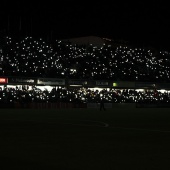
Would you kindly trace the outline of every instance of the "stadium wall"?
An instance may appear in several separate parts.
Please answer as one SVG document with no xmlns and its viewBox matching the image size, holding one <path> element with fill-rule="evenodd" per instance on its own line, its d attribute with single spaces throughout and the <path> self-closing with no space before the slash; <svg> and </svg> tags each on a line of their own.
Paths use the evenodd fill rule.
<svg viewBox="0 0 170 170">
<path fill-rule="evenodd" d="M 72 108 L 90 108 L 99 109 L 100 107 L 100 103 L 66 103 L 62 102 L 50 103 L 36 103 L 32 102 L 34 103 L 27 103 L 23 104 L 19 103 L 16 103 L 12 106 L 15 108 L 23 108 L 40 109 L 56 109 L 69 108 L 67 109 Z M 127 108 L 136 108 L 136 104 L 134 103 L 105 103 L 105 108 L 122 108 L 120 109 Z"/>
<path fill-rule="evenodd" d="M 22 108 L 27 109 L 56 109 L 69 108 L 67 109 L 74 108 L 90 108 L 99 109 L 100 107 L 100 103 L 68 103 L 64 102 L 46 103 L 34 103 L 36 102 L 28 103 L 22 103 L 16 102 L 14 103 L 0 103 L 0 108 L 3 109 L 5 108 L 18 109 Z M 129 109 L 138 108 L 170 108 L 170 103 L 159 103 L 155 104 L 143 103 L 105 103 L 105 108 L 115 108 L 126 109 L 131 108 Z"/>
</svg>

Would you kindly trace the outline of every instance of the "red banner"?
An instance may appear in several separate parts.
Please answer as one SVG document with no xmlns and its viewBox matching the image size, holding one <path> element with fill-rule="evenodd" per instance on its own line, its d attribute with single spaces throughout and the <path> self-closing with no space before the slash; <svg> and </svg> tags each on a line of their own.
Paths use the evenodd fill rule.
<svg viewBox="0 0 170 170">
<path fill-rule="evenodd" d="M 0 78 L 0 84 L 7 84 L 8 82 L 8 78 Z"/>
</svg>

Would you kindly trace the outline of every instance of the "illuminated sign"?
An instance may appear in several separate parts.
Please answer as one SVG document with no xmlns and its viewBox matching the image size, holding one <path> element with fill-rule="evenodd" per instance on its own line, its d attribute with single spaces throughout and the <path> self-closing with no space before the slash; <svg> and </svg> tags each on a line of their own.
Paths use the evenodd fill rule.
<svg viewBox="0 0 170 170">
<path fill-rule="evenodd" d="M 96 85 L 100 85 L 101 86 L 106 85 L 107 87 L 109 83 L 104 81 L 96 81 Z"/>
<path fill-rule="evenodd" d="M 34 79 L 16 79 L 16 83 L 17 82 L 30 83 L 34 83 Z"/>
<path fill-rule="evenodd" d="M 117 87 L 119 85 L 117 83 L 113 83 L 113 87 Z"/>
<path fill-rule="evenodd" d="M 9 83 L 12 84 L 10 83 L 19 84 L 35 84 L 36 83 L 36 79 L 30 78 L 17 78 L 13 77 L 15 78 L 10 78 L 8 79 L 8 83 Z"/>
<path fill-rule="evenodd" d="M 7 84 L 8 82 L 8 78 L 0 78 L 0 84 Z"/>
<path fill-rule="evenodd" d="M 65 80 L 63 79 L 47 78 L 40 78 L 37 80 L 37 84 L 50 85 L 65 85 Z"/>
</svg>

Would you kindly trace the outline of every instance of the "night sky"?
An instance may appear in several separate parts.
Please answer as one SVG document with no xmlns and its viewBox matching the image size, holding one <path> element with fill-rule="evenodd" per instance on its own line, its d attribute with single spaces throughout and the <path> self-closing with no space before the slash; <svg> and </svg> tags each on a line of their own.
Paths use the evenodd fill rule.
<svg viewBox="0 0 170 170">
<path fill-rule="evenodd" d="M 85 36 L 96 36 L 109 38 L 119 40 L 124 40 L 136 43 L 147 44 L 169 48 L 170 50 L 169 38 L 170 40 L 170 12 L 168 4 L 162 2 L 156 3 L 155 1 L 151 1 L 148 3 L 143 1 L 137 2 L 114 2 L 105 1 L 101 2 L 85 1 L 79 1 L 77 2 L 73 0 L 68 1 L 64 0 L 60 1 L 55 1 L 49 0 L 44 2 L 40 1 L 22 0 L 24 1 L 9 1 L 3 0 L 1 6 L 0 16 L 1 25 L 0 29 L 6 31 L 9 35 L 16 36 L 21 36 L 30 35 L 36 37 L 41 37 L 47 39 L 61 39 Z"/>
</svg>

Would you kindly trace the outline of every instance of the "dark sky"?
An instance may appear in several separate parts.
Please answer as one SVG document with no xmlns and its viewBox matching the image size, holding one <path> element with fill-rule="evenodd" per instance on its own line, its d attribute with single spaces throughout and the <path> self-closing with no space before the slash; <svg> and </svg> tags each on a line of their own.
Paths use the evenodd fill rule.
<svg viewBox="0 0 170 170">
<path fill-rule="evenodd" d="M 52 0 L 44 1 L 30 1 L 32 0 L 15 1 L 3 0 L 1 6 L 2 10 L 0 11 L 1 29 L 4 29 L 12 35 L 18 36 L 18 33 L 22 35 L 30 35 L 38 37 L 52 38 L 55 39 L 72 38 L 82 36 L 88 36 L 92 35 L 101 37 L 105 37 L 119 40 L 119 39 L 136 42 L 137 43 L 149 44 L 166 47 L 170 46 L 169 42 L 170 36 L 170 13 L 169 6 L 167 3 L 151 1 L 149 2 L 139 1 L 128 3 L 130 2 L 120 2 L 104 1 L 100 2 L 86 1 L 63 0 L 61 1 L 57 0 L 53 1 Z"/>
</svg>

